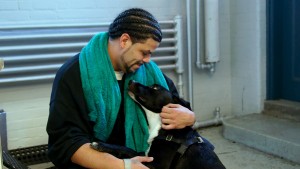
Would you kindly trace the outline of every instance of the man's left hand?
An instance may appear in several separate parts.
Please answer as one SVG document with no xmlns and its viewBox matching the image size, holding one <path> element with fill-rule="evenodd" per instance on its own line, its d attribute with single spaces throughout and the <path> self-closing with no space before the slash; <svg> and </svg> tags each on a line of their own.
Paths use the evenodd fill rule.
<svg viewBox="0 0 300 169">
<path fill-rule="evenodd" d="M 172 129 L 179 129 L 183 128 L 187 126 L 192 126 L 195 122 L 195 116 L 194 112 L 193 112 L 187 108 L 182 106 L 178 104 L 169 104 L 165 106 L 164 106 L 160 115 L 162 122 L 162 128 L 167 130 Z"/>
</svg>

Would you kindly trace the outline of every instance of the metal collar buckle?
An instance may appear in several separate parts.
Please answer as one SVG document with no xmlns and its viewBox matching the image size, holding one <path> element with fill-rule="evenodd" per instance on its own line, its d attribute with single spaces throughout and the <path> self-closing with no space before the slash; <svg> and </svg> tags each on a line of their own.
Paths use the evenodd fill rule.
<svg viewBox="0 0 300 169">
<path fill-rule="evenodd" d="M 196 138 L 198 142 L 199 143 L 203 143 L 204 142 L 202 138 L 199 136 L 200 137 L 196 137 Z"/>
<path fill-rule="evenodd" d="M 167 135 L 165 140 L 170 141 L 172 140 L 173 136 L 171 135 Z"/>
</svg>

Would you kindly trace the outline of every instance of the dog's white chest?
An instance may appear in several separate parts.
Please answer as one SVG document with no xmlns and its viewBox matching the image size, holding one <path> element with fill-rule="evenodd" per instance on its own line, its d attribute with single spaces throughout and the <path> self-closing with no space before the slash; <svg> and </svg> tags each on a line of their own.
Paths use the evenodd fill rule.
<svg viewBox="0 0 300 169">
<path fill-rule="evenodd" d="M 152 142 L 155 137 L 158 136 L 158 133 L 161 127 L 161 119 L 159 114 L 157 113 L 153 113 L 155 112 L 150 111 L 142 106 L 146 114 L 147 119 L 149 127 L 149 136 L 148 141 L 147 141 L 149 145 L 150 145 L 148 150 L 147 150 L 146 154 L 148 154 Z"/>
<path fill-rule="evenodd" d="M 145 110 L 145 111 L 149 125 L 149 136 L 148 143 L 151 143 L 156 136 L 158 135 L 158 131 L 160 130 L 161 126 L 161 119 L 159 114 L 157 113 L 152 112 L 146 109 Z"/>
</svg>

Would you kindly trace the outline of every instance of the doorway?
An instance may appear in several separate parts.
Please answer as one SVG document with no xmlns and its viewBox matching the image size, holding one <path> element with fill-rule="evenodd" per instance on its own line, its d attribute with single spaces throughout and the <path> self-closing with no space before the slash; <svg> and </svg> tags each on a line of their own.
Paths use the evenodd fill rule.
<svg viewBox="0 0 300 169">
<path fill-rule="evenodd" d="M 267 0 L 267 45 L 268 49 L 267 60 L 267 100 L 273 100 L 282 99 L 300 102 L 300 1 L 296 0 Z"/>
</svg>

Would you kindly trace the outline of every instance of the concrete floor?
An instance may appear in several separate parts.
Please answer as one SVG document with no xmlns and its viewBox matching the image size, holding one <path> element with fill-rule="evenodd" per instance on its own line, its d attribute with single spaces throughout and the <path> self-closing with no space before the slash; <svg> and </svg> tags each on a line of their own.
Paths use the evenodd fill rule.
<svg viewBox="0 0 300 169">
<path fill-rule="evenodd" d="M 197 131 L 204 137 L 214 144 L 215 148 L 215 151 L 218 155 L 220 159 L 226 167 L 228 169 L 300 169 L 300 165 L 280 158 L 248 147 L 244 145 L 237 143 L 231 141 L 223 138 L 222 133 L 222 125 L 217 127 L 213 127 L 201 129 Z"/>
<path fill-rule="evenodd" d="M 232 141 L 223 138 L 222 133 L 222 125 L 217 127 L 204 128 L 198 130 L 201 135 L 206 138 L 214 144 L 216 153 L 217 153 L 220 159 L 226 167 L 228 169 L 300 169 L 300 165 L 280 158 L 272 155 L 267 154 L 257 150 L 253 149 L 241 144 L 232 142 Z M 48 163 L 46 164 L 42 164 L 30 166 L 31 169 L 42 169 L 50 167 L 53 164 Z"/>
</svg>

